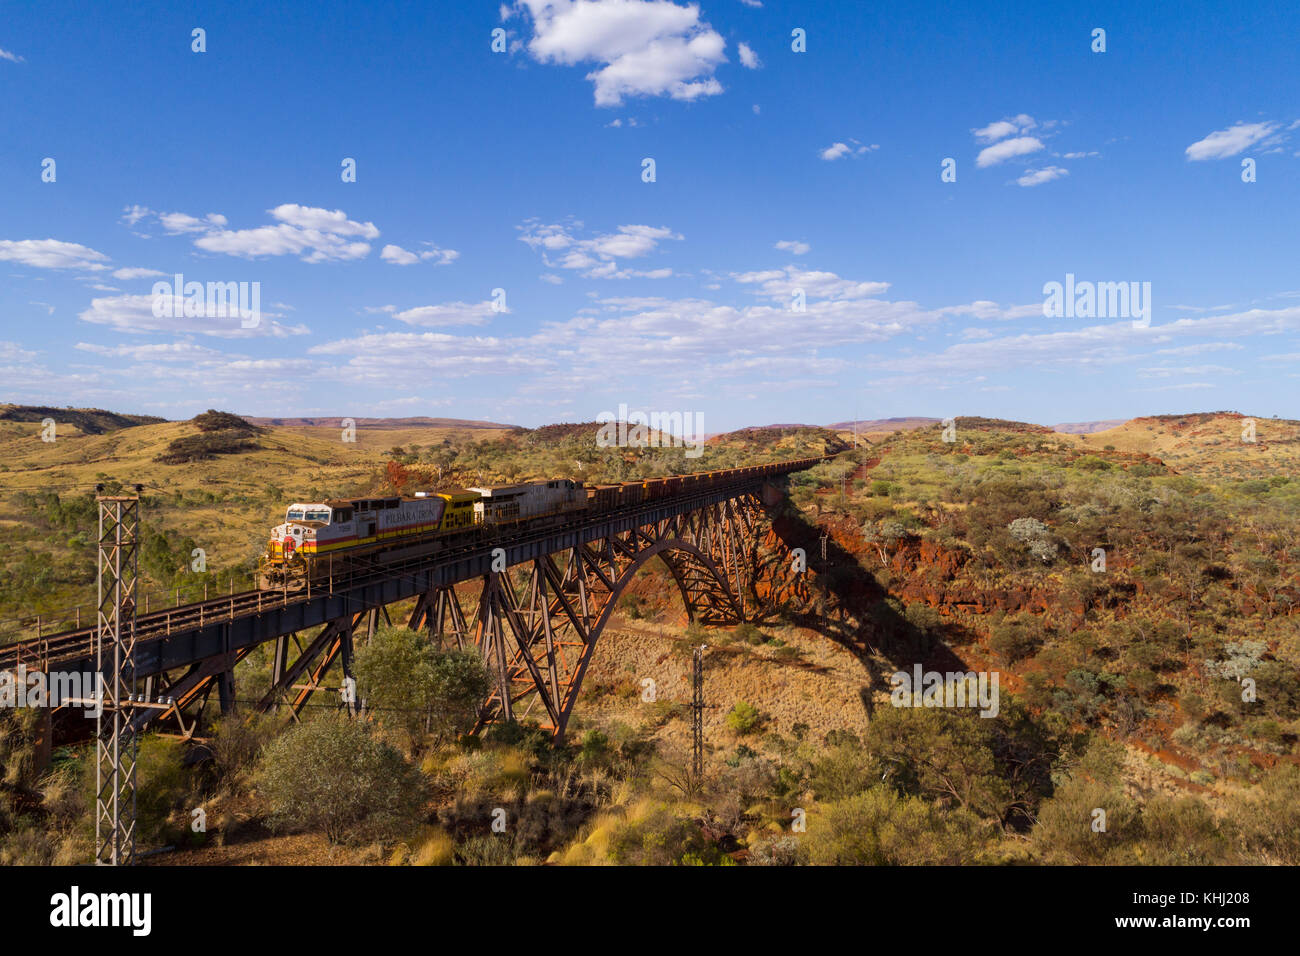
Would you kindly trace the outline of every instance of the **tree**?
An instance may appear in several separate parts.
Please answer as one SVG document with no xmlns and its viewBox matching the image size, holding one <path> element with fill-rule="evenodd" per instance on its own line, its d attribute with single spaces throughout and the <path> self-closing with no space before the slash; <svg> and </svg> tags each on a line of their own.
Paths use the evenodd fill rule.
<svg viewBox="0 0 1300 956">
<path fill-rule="evenodd" d="M 441 740 L 466 731 L 472 726 L 479 705 L 488 693 L 491 681 L 478 653 L 436 650 L 420 633 L 403 627 L 388 627 L 378 631 L 367 645 L 358 650 L 356 664 L 359 694 L 377 713 L 381 724 L 403 730 L 413 753 L 421 750 L 425 736 L 431 733 Z"/>
<path fill-rule="evenodd" d="M 362 721 L 331 716 L 295 726 L 267 747 L 257 778 L 259 791 L 269 804 L 271 828 L 279 831 L 321 829 L 332 843 L 363 843 L 390 838 L 413 828 L 427 799 L 425 779 L 397 750 L 374 737 Z"/>
<path fill-rule="evenodd" d="M 1051 538 L 1050 529 L 1040 520 L 1028 517 L 1014 519 L 1008 526 L 1008 531 L 1012 538 L 1029 548 L 1031 554 L 1044 563 L 1050 563 L 1057 556 L 1058 546 Z"/>
<path fill-rule="evenodd" d="M 882 566 L 887 565 L 889 556 L 900 541 L 906 538 L 908 534 L 907 528 L 899 521 L 892 519 L 888 519 L 878 522 L 868 522 L 863 526 L 862 533 L 865 541 L 875 548 Z"/>
<path fill-rule="evenodd" d="M 435 651 L 433 659 L 432 710 L 430 730 L 438 740 L 445 740 L 469 731 L 476 721 L 479 709 L 493 684 L 487 668 L 477 653 L 472 651 Z"/>
</svg>

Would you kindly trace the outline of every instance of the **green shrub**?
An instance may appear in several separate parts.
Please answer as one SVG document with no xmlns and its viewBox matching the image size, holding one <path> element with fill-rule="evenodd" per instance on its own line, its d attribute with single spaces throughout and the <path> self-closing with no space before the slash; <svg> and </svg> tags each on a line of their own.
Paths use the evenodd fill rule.
<svg viewBox="0 0 1300 956">
<path fill-rule="evenodd" d="M 861 794 L 831 803 L 811 816 L 807 836 L 809 862 L 815 865 L 953 865 L 975 862 L 982 845 L 979 820 L 966 810 L 945 811 L 921 798 L 899 795 L 885 787 L 876 787 Z"/>
<path fill-rule="evenodd" d="M 727 715 L 726 720 L 728 727 L 738 735 L 744 735 L 752 732 L 758 725 L 761 719 L 761 714 L 756 708 L 744 701 L 738 701 Z"/>
<path fill-rule="evenodd" d="M 426 799 L 425 778 L 395 749 L 375 738 L 361 721 L 328 717 L 296 726 L 267 746 L 257 778 L 258 788 L 270 807 L 268 823 L 276 831 L 321 829 L 332 843 L 364 844 L 393 837 L 414 828 Z"/>
<path fill-rule="evenodd" d="M 1075 467 L 1085 471 L 1106 471 L 1112 468 L 1111 462 L 1094 455 L 1085 455 L 1076 460 L 1072 465 Z"/>
<path fill-rule="evenodd" d="M 1030 615 L 1007 617 L 993 625 L 989 643 L 991 648 L 1008 664 L 1013 663 L 1033 655 L 1042 642 L 1042 626 Z"/>
</svg>

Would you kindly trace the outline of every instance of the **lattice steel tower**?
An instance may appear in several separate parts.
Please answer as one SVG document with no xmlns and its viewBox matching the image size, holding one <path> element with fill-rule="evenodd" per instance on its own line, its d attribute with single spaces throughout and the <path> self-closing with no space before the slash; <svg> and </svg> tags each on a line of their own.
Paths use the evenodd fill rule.
<svg viewBox="0 0 1300 956">
<path fill-rule="evenodd" d="M 96 817 L 96 864 L 123 865 L 133 862 L 135 849 L 137 740 L 131 726 L 132 706 L 135 692 L 134 649 L 136 636 L 136 603 L 140 486 L 136 486 L 136 496 L 97 496 L 99 523 L 97 575 L 98 599 L 96 642 L 96 668 L 101 699 L 97 718 Z"/>
</svg>

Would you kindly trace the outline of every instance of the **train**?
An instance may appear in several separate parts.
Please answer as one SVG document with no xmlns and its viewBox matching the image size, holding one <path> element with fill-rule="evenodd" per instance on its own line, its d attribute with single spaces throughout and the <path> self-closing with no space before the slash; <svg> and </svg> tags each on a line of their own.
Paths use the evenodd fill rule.
<svg viewBox="0 0 1300 956">
<path fill-rule="evenodd" d="M 286 509 L 284 521 L 273 528 L 259 564 L 259 586 L 264 589 L 300 590 L 315 581 L 408 558 L 427 556 L 439 551 L 499 535 L 508 530 L 529 530 L 571 521 L 575 515 L 599 514 L 662 499 L 711 489 L 721 484 L 808 468 L 824 459 L 819 457 L 756 466 L 617 483 L 589 485 L 566 478 L 499 486 L 417 491 L 410 495 L 370 496 L 293 503 Z"/>
</svg>

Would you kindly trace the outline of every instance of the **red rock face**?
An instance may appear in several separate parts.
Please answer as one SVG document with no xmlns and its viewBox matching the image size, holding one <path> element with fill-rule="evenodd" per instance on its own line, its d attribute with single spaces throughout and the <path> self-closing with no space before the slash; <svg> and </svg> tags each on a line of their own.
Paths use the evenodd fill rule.
<svg viewBox="0 0 1300 956">
<path fill-rule="evenodd" d="M 935 542 L 927 540 L 908 539 L 892 555 L 889 562 L 891 570 L 901 574 L 910 575 L 925 571 L 927 577 L 933 580 L 950 581 L 956 578 L 958 572 L 969 558 L 965 551 L 953 549 L 947 549 Z"/>
</svg>

